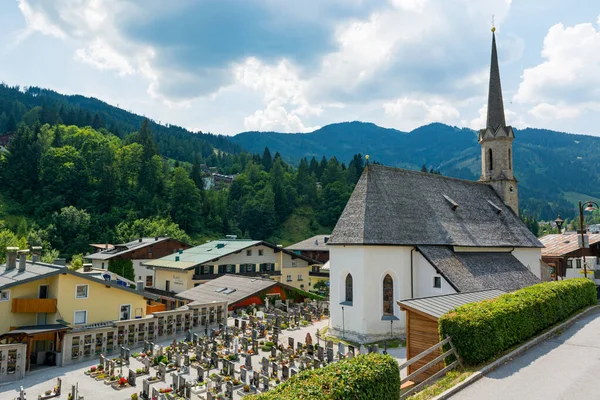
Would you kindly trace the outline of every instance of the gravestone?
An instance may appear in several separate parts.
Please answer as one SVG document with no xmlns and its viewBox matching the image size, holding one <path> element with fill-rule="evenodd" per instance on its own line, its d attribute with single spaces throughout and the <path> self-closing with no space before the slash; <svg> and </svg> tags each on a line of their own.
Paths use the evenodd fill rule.
<svg viewBox="0 0 600 400">
<path fill-rule="evenodd" d="M 263 369 L 263 374 L 268 375 L 269 366 L 268 361 L 264 356 L 261 361 L 262 371 Z"/>
<path fill-rule="evenodd" d="M 303 343 L 299 341 L 298 341 L 296 345 L 297 349 L 297 353 L 298 352 L 302 353 L 303 347 Z"/>
<path fill-rule="evenodd" d="M 307 342 L 307 352 L 309 356 L 313 356 L 314 354 L 314 348 L 312 344 L 309 345 Z M 321 348 L 320 345 L 319 348 Z"/>
<path fill-rule="evenodd" d="M 166 381 L 166 364 L 162 362 L 160 362 L 159 365 L 159 372 L 158 370 L 160 380 L 164 382 Z"/>
<path fill-rule="evenodd" d="M 247 372 L 245 368 L 241 368 L 240 371 L 240 381 L 243 383 L 241 384 L 246 384 L 247 374 Z"/>
<path fill-rule="evenodd" d="M 238 337 L 235 337 L 233 340 L 234 354 L 236 357 L 237 358 L 238 353 L 239 341 Z"/>
<path fill-rule="evenodd" d="M 245 359 L 245 367 L 250 370 L 252 369 L 252 360 L 251 355 L 247 355 Z"/>
<path fill-rule="evenodd" d="M 254 371 L 253 374 L 252 380 L 253 380 L 252 384 L 255 386 L 257 386 L 259 385 L 260 373 L 258 371 Z"/>
<path fill-rule="evenodd" d="M 276 357 L 277 353 L 277 349 L 276 347 L 272 347 L 271 350 L 271 357 Z"/>
<path fill-rule="evenodd" d="M 340 357 L 344 355 L 345 355 L 345 347 L 344 343 L 340 342 L 338 344 L 338 355 L 339 353 Z"/>
<path fill-rule="evenodd" d="M 226 382 L 226 394 L 229 399 L 233 399 L 233 384 L 231 381 L 227 381 L 229 382 Z"/>
<path fill-rule="evenodd" d="M 258 331 L 255 329 L 253 329 L 252 332 L 252 340 L 255 341 L 258 339 Z"/>
<path fill-rule="evenodd" d="M 239 328 L 240 324 L 240 320 L 236 318 L 234 320 L 234 326 L 237 328 Z"/>
<path fill-rule="evenodd" d="M 150 384 L 148 380 L 144 378 L 143 383 L 141 396 L 143 400 L 148 400 L 150 395 Z"/>
<path fill-rule="evenodd" d="M 244 331 L 245 334 L 246 326 L 246 322 L 247 321 L 243 320 L 241 322 L 241 327 L 242 331 Z"/>
<path fill-rule="evenodd" d="M 282 368 L 282 378 L 283 380 L 287 380 L 289 377 L 289 367 L 287 365 L 283 365 Z"/>
<path fill-rule="evenodd" d="M 271 365 L 272 372 L 272 376 L 278 376 L 279 369 L 279 365 L 275 362 L 272 362 Z"/>
<path fill-rule="evenodd" d="M 334 359 L 334 351 L 332 347 L 327 347 L 327 361 L 328 363 L 332 363 Z"/>
<path fill-rule="evenodd" d="M 313 359 L 313 369 L 317 369 L 321 367 L 321 363 L 320 360 L 316 359 Z"/>
<path fill-rule="evenodd" d="M 197 344 L 199 340 L 199 336 L 198 333 L 194 333 L 193 336 L 193 344 L 195 345 Z"/>
<path fill-rule="evenodd" d="M 136 385 L 136 379 L 137 375 L 135 371 L 133 369 L 129 369 L 128 380 L 129 385 L 133 386 L 134 388 Z"/>
<path fill-rule="evenodd" d="M 263 376 L 263 384 L 262 391 L 265 392 L 269 390 L 269 377 L 267 376 Z"/>
<path fill-rule="evenodd" d="M 258 342 L 257 340 L 253 340 L 252 345 L 253 349 L 253 353 L 256 354 L 258 354 Z"/>
<path fill-rule="evenodd" d="M 213 392 L 208 391 L 207 394 L 206 400 L 214 400 L 215 398 L 213 394 L 211 393 Z"/>
<path fill-rule="evenodd" d="M 288 347 L 291 347 L 289 348 L 294 349 L 294 338 L 292 337 L 288 337 Z"/>
<path fill-rule="evenodd" d="M 273 336 L 273 341 L 276 347 L 278 345 L 279 341 L 279 335 L 276 331 L 272 336 Z"/>
<path fill-rule="evenodd" d="M 212 364 L 213 368 L 217 368 L 218 366 L 218 359 L 219 361 L 218 354 L 216 352 L 212 352 L 211 355 L 211 366 Z"/>
<path fill-rule="evenodd" d="M 298 373 L 298 369 L 294 367 L 292 368 L 290 368 L 290 377 L 291 377 L 297 374 Z"/>
<path fill-rule="evenodd" d="M 323 361 L 324 357 L 324 351 L 322 346 L 318 346 L 317 351 L 317 358 L 321 361 Z"/>
<path fill-rule="evenodd" d="M 181 355 L 180 353 L 176 353 L 175 358 L 175 365 L 176 367 L 180 367 L 182 366 L 182 362 Z"/>
<path fill-rule="evenodd" d="M 248 339 L 245 337 L 243 337 L 241 341 L 242 343 L 242 351 L 243 353 L 247 353 L 248 349 Z"/>
<path fill-rule="evenodd" d="M 192 335 L 191 330 L 187 329 L 189 330 L 186 330 L 186 342 L 191 342 L 192 340 Z"/>
<path fill-rule="evenodd" d="M 184 396 L 186 400 L 190 400 L 192 395 L 191 390 L 193 383 L 191 382 L 187 382 L 186 384 L 185 382 L 185 387 Z"/>
<path fill-rule="evenodd" d="M 197 370 L 198 376 L 197 380 L 200 382 L 203 382 L 204 380 L 204 369 L 200 364 L 198 367 L 197 365 Z"/>
<path fill-rule="evenodd" d="M 348 348 L 348 352 L 350 357 L 354 357 L 355 353 L 355 347 L 351 345 L 349 345 Z"/>
</svg>

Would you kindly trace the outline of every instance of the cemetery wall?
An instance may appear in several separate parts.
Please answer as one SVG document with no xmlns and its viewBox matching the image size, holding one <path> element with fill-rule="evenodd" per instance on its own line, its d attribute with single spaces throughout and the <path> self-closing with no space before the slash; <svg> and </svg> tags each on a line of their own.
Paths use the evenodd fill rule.
<svg viewBox="0 0 600 400">
<path fill-rule="evenodd" d="M 21 379 L 25 376 L 26 369 L 27 349 L 26 351 L 27 344 L 23 343 L 19 343 L 15 344 L 4 344 L 0 345 L 0 383 L 10 382 Z"/>
</svg>

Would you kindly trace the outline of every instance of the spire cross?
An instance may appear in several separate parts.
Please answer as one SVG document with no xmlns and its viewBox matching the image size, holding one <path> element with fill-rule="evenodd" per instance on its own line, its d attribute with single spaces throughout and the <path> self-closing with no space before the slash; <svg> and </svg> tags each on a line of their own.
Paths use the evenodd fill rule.
<svg viewBox="0 0 600 400">
<path fill-rule="evenodd" d="M 495 27 L 494 19 L 494 15 L 492 15 L 492 32 L 495 32 L 496 28 Z"/>
</svg>

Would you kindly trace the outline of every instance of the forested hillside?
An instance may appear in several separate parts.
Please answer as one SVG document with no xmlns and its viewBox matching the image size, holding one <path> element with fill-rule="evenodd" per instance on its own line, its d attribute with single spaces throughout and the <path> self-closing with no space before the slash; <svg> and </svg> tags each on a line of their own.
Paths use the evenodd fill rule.
<svg viewBox="0 0 600 400">
<path fill-rule="evenodd" d="M 300 157 L 320 156 L 324 154 L 346 159 L 355 153 L 369 154 L 372 159 L 387 165 L 419 170 L 423 164 L 446 175 L 466 179 L 478 179 L 481 173 L 480 149 L 475 131 L 436 123 L 418 128 L 408 133 L 379 127 L 371 123 L 351 122 L 328 125 L 309 134 L 287 134 L 271 132 L 246 132 L 235 136 L 233 140 L 250 151 L 256 151 L 266 145 L 273 151 L 278 151 L 287 162 L 296 163 Z M 544 220 L 555 219 L 558 212 L 570 218 L 575 214 L 574 202 L 590 197 L 600 198 L 600 137 L 570 134 L 538 129 L 528 128 L 523 130 L 515 130 L 514 153 L 515 174 L 519 182 L 520 206 L 524 213 Z"/>
</svg>

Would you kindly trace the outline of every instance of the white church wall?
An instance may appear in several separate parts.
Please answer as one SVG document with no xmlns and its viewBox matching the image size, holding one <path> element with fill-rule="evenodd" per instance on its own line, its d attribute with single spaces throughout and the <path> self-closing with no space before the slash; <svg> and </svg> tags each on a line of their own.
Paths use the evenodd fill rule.
<svg viewBox="0 0 600 400">
<path fill-rule="evenodd" d="M 410 255 L 412 247 L 386 246 L 330 246 L 331 313 L 330 328 L 333 334 L 359 342 L 366 343 L 389 338 L 391 330 L 394 337 L 400 336 L 405 333 L 405 317 L 397 305 L 396 300 L 410 297 Z M 393 279 L 394 300 L 393 307 L 394 315 L 397 319 L 392 322 L 388 319 L 383 319 L 383 280 L 388 273 Z M 345 299 L 345 280 L 348 272 L 352 273 L 354 290 L 352 305 L 340 305 Z"/>
<path fill-rule="evenodd" d="M 445 278 L 438 274 L 434 267 L 426 260 L 421 253 L 415 251 L 413 256 L 414 292 L 414 298 L 451 294 L 456 293 L 456 291 Z M 441 277 L 441 288 L 434 288 L 434 277 Z"/>
<path fill-rule="evenodd" d="M 515 248 L 512 252 L 513 256 L 516 258 L 525 266 L 536 276 L 541 279 L 541 248 Z"/>
</svg>

